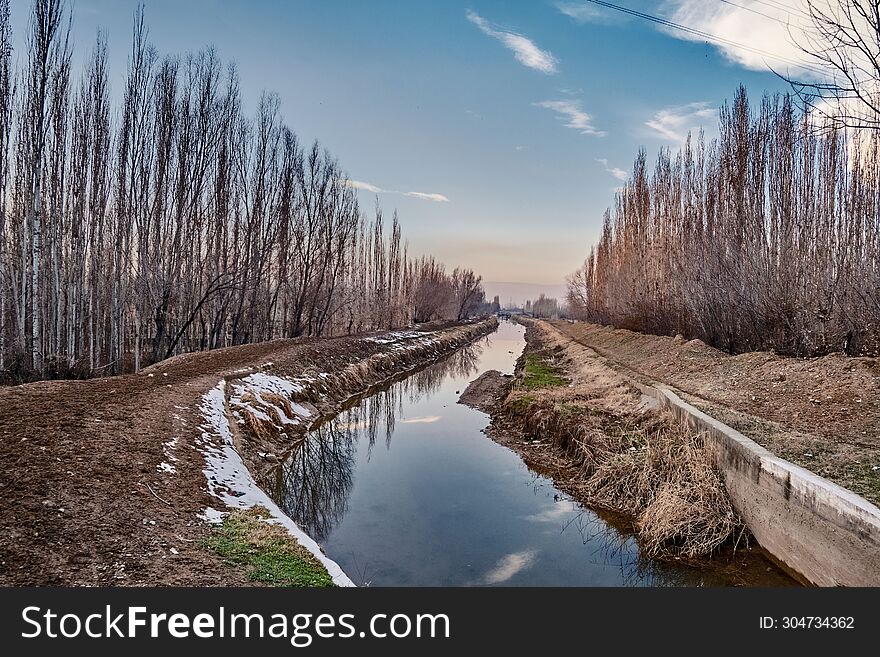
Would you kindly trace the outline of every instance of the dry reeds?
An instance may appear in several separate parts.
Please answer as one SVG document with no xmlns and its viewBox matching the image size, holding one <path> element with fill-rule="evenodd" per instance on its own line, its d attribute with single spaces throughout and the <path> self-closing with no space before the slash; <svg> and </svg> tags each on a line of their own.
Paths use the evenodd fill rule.
<svg viewBox="0 0 880 657">
<path fill-rule="evenodd" d="M 644 409 L 639 390 L 576 343 L 564 343 L 552 328 L 534 323 L 528 330 L 529 353 L 549 353 L 566 366 L 565 372 L 572 385 L 537 391 L 514 387 L 502 406 L 502 412 L 519 426 L 526 438 L 546 440 L 578 473 L 577 481 L 570 482 L 580 498 L 591 505 L 630 516 L 645 552 L 652 556 L 672 556 L 691 558 L 708 555 L 743 532 L 744 526 L 729 499 L 723 483 L 704 444 L 704 436 L 682 424 L 666 411 Z"/>
<path fill-rule="evenodd" d="M 529 437 L 547 439 L 579 470 L 581 479 L 575 485 L 582 498 L 591 505 L 625 514 L 631 518 L 643 547 L 650 556 L 677 556 L 692 558 L 710 554 L 743 531 L 743 523 L 731 504 L 723 484 L 703 443 L 703 436 L 693 432 L 666 413 L 651 412 L 641 416 L 617 417 L 597 414 L 571 405 L 548 405 L 539 401 L 518 403 L 514 395 L 506 404 L 507 412 L 515 415 Z"/>
</svg>

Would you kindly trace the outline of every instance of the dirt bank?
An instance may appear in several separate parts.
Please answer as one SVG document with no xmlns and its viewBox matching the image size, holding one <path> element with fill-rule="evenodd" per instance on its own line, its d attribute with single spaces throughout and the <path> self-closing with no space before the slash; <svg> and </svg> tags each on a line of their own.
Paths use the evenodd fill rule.
<svg viewBox="0 0 880 657">
<path fill-rule="evenodd" d="M 557 332 L 594 351 L 603 363 L 645 383 L 660 382 L 673 388 L 687 401 L 743 433 L 779 456 L 851 490 L 880 505 L 880 359 L 834 354 L 819 358 L 786 358 L 762 351 L 732 356 L 694 340 L 686 342 L 679 338 L 648 335 L 584 323 L 549 322 Z"/>
<path fill-rule="evenodd" d="M 520 454 L 531 467 L 553 478 L 556 485 L 589 506 L 618 514 L 616 523 L 637 534 L 646 554 L 662 558 L 685 560 L 693 564 L 725 570 L 726 581 L 736 584 L 791 584 L 791 580 L 772 566 L 759 549 L 749 545 L 747 532 L 732 506 L 700 438 L 648 402 L 630 379 L 605 365 L 579 344 L 557 337 L 543 326 L 530 324 L 527 329 L 527 345 L 512 382 L 492 373 L 477 380 L 461 399 L 489 411 L 493 419 L 488 434 Z M 715 557 L 710 565 L 704 558 L 707 554 Z M 755 572 L 762 574 L 758 581 L 753 580 Z"/>
<path fill-rule="evenodd" d="M 458 402 L 487 413 L 491 412 L 508 392 L 514 377 L 510 375 L 505 375 L 496 370 L 489 370 L 470 383 L 461 395 Z"/>
<path fill-rule="evenodd" d="M 0 389 L 0 525 L 0 585 L 251 585 L 246 565 L 231 565 L 205 545 L 212 531 L 201 516 L 208 507 L 224 510 L 222 501 L 244 493 L 224 487 L 217 472 L 207 478 L 205 396 L 223 381 L 231 397 L 244 380 L 300 382 L 298 392 L 312 401 L 284 402 L 291 413 L 305 409 L 307 414 L 287 416 L 286 439 L 294 441 L 309 423 L 361 387 L 374 384 L 405 368 L 427 362 L 494 328 L 494 320 L 487 323 L 329 339 L 281 340 L 176 357 L 134 375 L 87 381 L 53 381 Z M 254 431 L 233 418 L 236 442 L 247 465 L 257 470 L 284 446 L 277 442 L 263 445 Z M 244 400 L 238 411 L 246 425 L 246 411 L 260 412 L 274 405 L 272 399 Z"/>
</svg>

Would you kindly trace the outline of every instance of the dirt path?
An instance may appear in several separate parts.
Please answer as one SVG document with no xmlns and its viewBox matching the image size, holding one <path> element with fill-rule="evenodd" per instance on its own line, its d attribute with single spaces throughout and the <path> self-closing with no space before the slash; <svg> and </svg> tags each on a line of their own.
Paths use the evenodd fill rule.
<svg viewBox="0 0 880 657">
<path fill-rule="evenodd" d="M 712 348 L 697 340 L 686 342 L 679 338 L 647 335 L 590 324 L 558 321 L 548 323 L 563 335 L 597 352 L 607 364 L 646 383 L 659 382 L 676 389 L 689 402 L 752 438 L 778 455 L 856 492 L 876 504 L 880 504 L 880 360 L 872 358 L 852 358 L 837 354 L 809 359 L 779 357 L 771 353 L 757 352 L 733 356 Z"/>
<path fill-rule="evenodd" d="M 218 506 L 218 499 L 207 494 L 204 457 L 197 444 L 203 421 L 200 410 L 202 395 L 225 377 L 241 376 L 243 370 L 296 376 L 311 372 L 332 372 L 374 354 L 394 349 L 394 341 L 359 337 L 281 340 L 176 357 L 133 375 L 86 381 L 52 381 L 0 389 L 0 530 L 0 585 L 248 585 L 244 570 L 223 564 L 218 556 L 201 546 L 210 529 L 198 516 L 208 506 Z"/>
</svg>

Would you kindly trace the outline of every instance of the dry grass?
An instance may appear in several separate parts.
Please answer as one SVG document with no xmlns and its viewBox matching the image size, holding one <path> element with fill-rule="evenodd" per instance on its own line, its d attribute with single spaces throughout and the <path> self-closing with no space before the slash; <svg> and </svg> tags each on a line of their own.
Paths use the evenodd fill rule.
<svg viewBox="0 0 880 657">
<path fill-rule="evenodd" d="M 529 350 L 533 353 L 554 353 L 556 363 L 564 364 L 564 375 L 572 381 L 571 386 L 524 392 L 515 388 L 505 401 L 504 410 L 518 422 L 527 438 L 548 440 L 580 474 L 574 486 L 582 500 L 593 505 L 631 516 L 643 547 L 650 555 L 692 558 L 708 555 L 724 544 L 741 536 L 745 527 L 732 506 L 722 482 L 703 443 L 703 436 L 688 429 L 667 413 L 645 407 L 639 390 L 578 345 L 565 345 L 552 334 L 532 325 L 529 329 Z"/>
</svg>

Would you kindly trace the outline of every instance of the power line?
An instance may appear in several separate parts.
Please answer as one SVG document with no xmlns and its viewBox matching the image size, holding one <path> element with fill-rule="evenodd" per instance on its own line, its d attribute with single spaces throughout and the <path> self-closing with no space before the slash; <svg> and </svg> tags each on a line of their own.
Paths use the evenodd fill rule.
<svg viewBox="0 0 880 657">
<path fill-rule="evenodd" d="M 697 36 L 707 41 L 736 47 L 746 51 L 783 62 L 796 67 L 814 71 L 821 74 L 826 73 L 822 69 L 773 53 L 722 37 L 649 14 L 637 11 L 626 7 L 601 0 L 586 0 L 596 5 L 631 15 L 677 30 Z"/>
<path fill-rule="evenodd" d="M 799 15 L 805 18 L 810 18 L 810 15 L 796 7 L 788 5 L 777 0 L 754 0 L 754 2 L 783 11 L 792 15 Z"/>
<path fill-rule="evenodd" d="M 788 25 L 788 23 L 779 18 L 757 10 L 753 8 L 738 4 L 729 0 L 717 0 L 720 2 L 751 13 L 755 14 L 784 25 Z"/>
<path fill-rule="evenodd" d="M 751 7 L 736 3 L 731 0 L 718 0 L 718 1 L 749 12 L 766 18 L 787 26 L 790 25 L 789 21 L 780 18 L 757 10 Z M 784 13 L 793 18 L 796 13 L 807 18 L 810 17 L 792 7 L 787 7 L 781 4 L 773 4 L 759 0 L 752 0 L 755 2 Z"/>
</svg>

